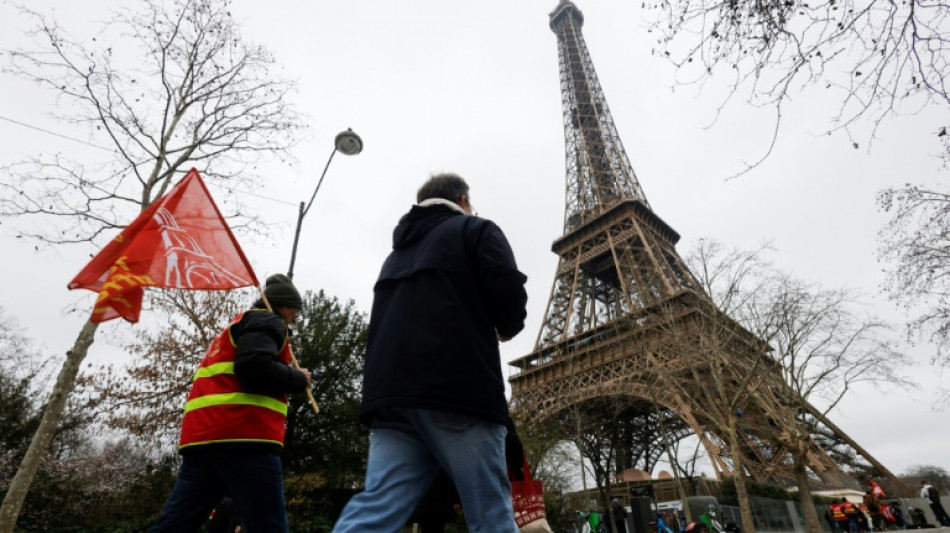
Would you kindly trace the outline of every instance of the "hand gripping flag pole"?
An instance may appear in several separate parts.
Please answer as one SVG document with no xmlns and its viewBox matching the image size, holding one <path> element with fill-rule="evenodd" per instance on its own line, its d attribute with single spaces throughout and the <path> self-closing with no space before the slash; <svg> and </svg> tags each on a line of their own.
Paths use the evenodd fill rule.
<svg viewBox="0 0 950 533">
<path fill-rule="evenodd" d="M 319 409 L 311 390 L 308 385 L 308 387 L 305 392 L 312 407 L 316 415 L 320 413 Z M 273 312 L 272 306 L 266 297 L 263 287 L 257 286 L 262 300 L 269 311 Z M 290 346 L 287 347 L 290 353 L 290 359 L 294 368 L 300 369 L 300 366 Z"/>
</svg>

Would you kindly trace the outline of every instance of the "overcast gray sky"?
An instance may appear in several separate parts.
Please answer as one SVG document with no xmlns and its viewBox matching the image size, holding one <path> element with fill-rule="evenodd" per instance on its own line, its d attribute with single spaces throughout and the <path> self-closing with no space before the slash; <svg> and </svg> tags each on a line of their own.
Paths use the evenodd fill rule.
<svg viewBox="0 0 950 533">
<path fill-rule="evenodd" d="M 238 0 L 232 10 L 247 39 L 269 47 L 288 76 L 298 79 L 297 101 L 313 130 L 297 150 L 300 164 L 293 168 L 274 163 L 264 188 L 248 198 L 276 228 L 268 242 L 240 239 L 260 278 L 288 268 L 298 201 L 309 199 L 338 131 L 351 126 L 365 141 L 365 151 L 357 157 L 336 156 L 303 229 L 294 279 L 302 289 L 322 289 L 369 311 L 374 279 L 389 248 L 392 226 L 413 202 L 416 189 L 432 172 L 453 171 L 468 179 L 478 214 L 496 221 L 508 234 L 521 269 L 528 275 L 529 311 L 525 332 L 502 348 L 506 361 L 530 353 L 541 322 L 557 262 L 550 243 L 562 234 L 565 173 L 556 41 L 546 18 L 557 0 L 461 2 L 447 0 L 312 2 Z M 640 2 L 577 0 L 585 16 L 584 35 L 626 150 L 654 211 L 684 236 L 678 247 L 683 256 L 700 237 L 714 238 L 729 246 L 748 248 L 770 240 L 777 265 L 823 287 L 849 287 L 866 292 L 870 308 L 898 324 L 904 318 L 880 293 L 883 266 L 876 260 L 876 234 L 886 220 L 873 201 L 878 189 L 908 182 L 932 183 L 946 178 L 936 158 L 935 132 L 946 110 L 924 109 L 915 116 L 892 117 L 882 126 L 869 152 L 867 138 L 859 136 L 860 150 L 843 134 L 825 135 L 838 101 L 833 89 L 806 89 L 784 108 L 784 120 L 776 152 L 761 166 L 738 179 L 726 179 L 766 150 L 773 126 L 774 110 L 752 108 L 737 99 L 715 120 L 728 80 L 715 78 L 703 88 L 675 85 L 672 66 L 650 53 L 653 43 Z M 896 474 L 917 463 L 950 467 L 945 451 L 950 435 L 947 412 L 934 411 L 931 399 L 944 376 L 928 364 L 933 347 L 919 346 L 910 349 L 920 365 L 906 370 L 917 386 L 910 389 L 859 387 L 831 418 Z M 94 295 L 69 293 L 65 286 L 95 250 L 86 245 L 43 251 L 13 238 L 12 223 L 4 219 L 0 234 L 8 260 L 2 263 L 4 306 L 49 353 L 61 354 L 71 347 L 87 314 L 64 315 L 63 309 L 72 302 L 90 308 Z M 27 84 L 4 77 L 0 116 L 86 139 L 85 134 L 48 118 L 58 102 Z M 88 147 L 1 120 L 0 164 L 46 150 L 96 162 L 103 155 Z M 91 28 L 83 22 L 108 19 L 108 10 L 127 2 L 98 0 L 79 3 L 35 0 L 29 6 L 53 13 L 79 36 Z M 18 43 L 24 24 L 7 1 L 0 2 L 0 47 Z M 102 329 L 89 353 L 93 362 L 121 356 L 107 335 L 112 328 L 127 330 L 136 327 L 119 322 Z"/>
</svg>

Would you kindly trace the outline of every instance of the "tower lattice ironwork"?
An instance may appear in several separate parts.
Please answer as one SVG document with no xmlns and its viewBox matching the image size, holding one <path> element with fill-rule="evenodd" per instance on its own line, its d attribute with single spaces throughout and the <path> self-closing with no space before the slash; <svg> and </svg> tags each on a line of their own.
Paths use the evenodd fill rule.
<svg viewBox="0 0 950 533">
<path fill-rule="evenodd" d="M 578 423 L 581 416 L 593 419 L 616 437 L 611 449 L 615 471 L 634 466 L 650 470 L 660 457 L 664 438 L 696 434 L 704 446 L 717 476 L 730 475 L 739 455 L 747 473 L 757 479 L 788 483 L 794 480 L 790 458 L 792 438 L 775 424 L 799 400 L 785 383 L 763 343 L 715 307 L 674 248 L 680 235 L 652 211 L 619 137 L 582 34 L 583 15 L 571 1 L 562 0 L 550 15 L 550 27 L 557 37 L 566 157 L 566 203 L 563 235 L 551 247 L 559 258 L 548 306 L 532 353 L 509 363 L 518 370 L 510 379 L 514 406 L 536 419 L 560 419 L 563 424 Z M 797 416 L 818 419 L 808 436 L 808 464 L 813 481 L 830 486 L 855 485 L 840 467 L 841 457 L 860 458 L 882 475 L 893 475 L 834 424 L 809 407 Z M 735 432 L 727 431 L 722 398 L 752 387 Z"/>
</svg>

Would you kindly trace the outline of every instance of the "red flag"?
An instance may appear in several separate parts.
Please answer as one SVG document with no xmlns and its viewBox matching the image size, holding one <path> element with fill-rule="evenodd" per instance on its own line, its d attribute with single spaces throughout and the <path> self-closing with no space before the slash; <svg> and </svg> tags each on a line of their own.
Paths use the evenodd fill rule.
<svg viewBox="0 0 950 533">
<path fill-rule="evenodd" d="M 69 284 L 68 289 L 85 288 L 99 293 L 91 321 L 97 323 L 119 317 L 133 323 L 138 321 L 145 286 L 192 290 L 229 289 L 257 285 L 258 280 L 238 243 L 214 202 L 197 170 L 192 168 L 185 177 L 165 195 L 154 202 L 95 256 Z"/>
<path fill-rule="evenodd" d="M 872 479 L 868 477 L 868 480 L 872 488 L 872 494 L 876 495 L 882 498 L 886 497 L 884 490 Z"/>
</svg>

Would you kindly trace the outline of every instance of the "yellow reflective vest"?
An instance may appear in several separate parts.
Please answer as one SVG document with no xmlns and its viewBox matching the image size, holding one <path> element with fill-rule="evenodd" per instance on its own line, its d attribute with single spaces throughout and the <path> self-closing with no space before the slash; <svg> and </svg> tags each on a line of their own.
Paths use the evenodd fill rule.
<svg viewBox="0 0 950 533">
<path fill-rule="evenodd" d="M 235 342 L 231 335 L 231 327 L 239 323 L 246 313 L 241 313 L 213 340 L 194 375 L 191 389 L 187 399 L 179 444 L 179 449 L 213 443 L 244 442 L 272 443 L 283 446 L 287 407 L 287 394 L 273 396 L 253 393 L 245 389 L 234 373 Z M 284 340 L 277 358 L 286 365 L 290 362 L 289 337 L 285 328 Z"/>
</svg>

